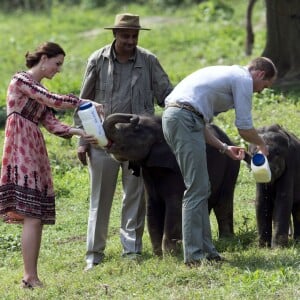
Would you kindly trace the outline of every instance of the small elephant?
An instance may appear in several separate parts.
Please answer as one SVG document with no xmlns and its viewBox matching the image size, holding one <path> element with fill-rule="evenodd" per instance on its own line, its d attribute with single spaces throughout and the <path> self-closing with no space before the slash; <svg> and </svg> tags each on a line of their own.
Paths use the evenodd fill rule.
<svg viewBox="0 0 300 300">
<path fill-rule="evenodd" d="M 268 159 L 272 177 L 270 183 L 256 183 L 256 215 L 259 243 L 260 247 L 266 247 L 287 246 L 288 241 L 290 221 L 292 216 L 294 240 L 300 239 L 300 140 L 294 134 L 290 133 L 280 126 L 276 124 L 270 126 L 259 128 L 258 131 L 268 146 L 269 150 Z M 256 146 L 249 144 L 249 150 L 252 154 L 256 152 Z"/>
<path fill-rule="evenodd" d="M 104 121 L 103 126 L 107 137 L 112 143 L 106 151 L 119 161 L 129 160 L 132 167 L 136 166 L 141 167 L 147 193 L 147 217 L 148 229 L 154 253 L 160 255 L 165 252 L 177 252 L 180 248 L 178 244 L 182 237 L 181 216 L 182 199 L 185 187 L 181 173 L 174 155 L 165 141 L 162 130 L 161 117 L 157 116 L 142 116 L 127 114 L 112 114 Z M 211 195 L 208 201 L 209 211 L 213 209 L 217 219 L 220 237 L 233 236 L 233 202 L 234 190 L 240 166 L 240 161 L 236 161 L 221 153 L 216 149 L 207 145 L 208 168 L 211 184 Z M 214 125 L 210 125 L 211 130 L 225 143 L 232 144 L 224 132 Z"/>
</svg>

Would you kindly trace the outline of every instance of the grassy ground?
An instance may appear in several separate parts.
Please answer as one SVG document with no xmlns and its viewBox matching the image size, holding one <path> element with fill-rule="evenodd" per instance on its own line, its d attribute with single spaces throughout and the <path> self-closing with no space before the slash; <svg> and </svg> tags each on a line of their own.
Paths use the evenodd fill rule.
<svg viewBox="0 0 300 300">
<path fill-rule="evenodd" d="M 153 256 L 147 230 L 144 235 L 144 251 L 140 262 L 122 260 L 119 237 L 120 211 L 122 192 L 119 184 L 115 195 L 110 223 L 105 262 L 89 273 L 83 273 L 87 221 L 89 188 L 87 168 L 80 166 L 76 158 L 76 139 L 67 141 L 51 136 L 45 132 L 54 178 L 57 197 L 57 222 L 55 226 L 45 226 L 39 264 L 41 279 L 45 281 L 47 287 L 42 290 L 26 291 L 19 288 L 22 272 L 22 261 L 20 251 L 20 227 L 0 223 L 0 293 L 1 299 L 198 299 L 300 299 L 299 273 L 300 261 L 299 246 L 291 242 L 287 249 L 261 249 L 257 247 L 254 206 L 255 183 L 246 166 L 242 165 L 235 192 L 234 224 L 236 236 L 228 240 L 218 240 L 215 218 L 211 216 L 214 243 L 227 261 L 220 265 L 204 265 L 200 268 L 190 269 L 183 266 L 182 255 L 160 259 Z M 24 68 L 24 53 L 45 40 L 53 40 L 63 45 L 67 53 L 63 73 L 47 84 L 50 89 L 63 93 L 79 92 L 85 61 L 92 51 L 111 41 L 112 33 L 101 28 L 113 23 L 114 15 L 120 11 L 136 12 L 142 16 L 142 24 L 153 29 L 149 32 L 141 32 L 140 45 L 153 51 L 159 58 L 174 84 L 189 73 L 203 66 L 213 64 L 245 64 L 251 58 L 244 55 L 244 18 L 246 1 L 232 0 L 230 4 L 234 10 L 234 15 L 222 11 L 219 15 L 205 14 L 199 7 L 159 10 L 152 8 L 133 6 L 106 9 L 88 10 L 57 7 L 53 9 L 51 15 L 35 16 L 28 14 L 0 15 L 0 80 L 0 105 L 4 105 L 6 89 L 11 76 L 16 70 Z M 298 122 L 300 113 L 297 94 L 267 91 L 254 97 L 254 121 L 257 126 L 279 123 L 300 137 Z M 253 57 L 261 54 L 264 46 L 265 23 L 263 6 L 260 0 L 254 12 L 256 40 Z M 242 144 L 233 125 L 233 112 L 219 115 L 215 120 L 237 143 Z M 72 123 L 72 117 L 68 114 L 62 117 L 65 122 Z M 0 134 L 3 140 L 3 129 Z"/>
</svg>

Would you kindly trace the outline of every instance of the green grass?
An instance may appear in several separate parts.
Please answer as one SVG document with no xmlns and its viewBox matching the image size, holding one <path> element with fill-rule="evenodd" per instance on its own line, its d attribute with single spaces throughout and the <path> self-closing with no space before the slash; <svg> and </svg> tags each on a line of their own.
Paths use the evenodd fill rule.
<svg viewBox="0 0 300 300">
<path fill-rule="evenodd" d="M 27 291 L 19 288 L 23 270 L 20 248 L 20 237 L 21 227 L 0 223 L 0 299 L 179 299 L 248 299 L 300 299 L 300 261 L 299 246 L 291 241 L 288 248 L 272 250 L 258 248 L 254 208 L 255 182 L 246 166 L 242 164 L 235 191 L 234 224 L 236 237 L 226 240 L 218 240 L 215 216 L 211 216 L 214 244 L 227 260 L 221 265 L 207 265 L 194 269 L 185 268 L 181 255 L 160 259 L 153 256 L 147 229 L 144 234 L 144 251 L 140 262 L 124 261 L 121 257 L 121 247 L 119 237 L 120 213 L 122 193 L 120 183 L 117 188 L 112 209 L 105 259 L 104 263 L 89 273 L 84 273 L 85 242 L 89 201 L 89 185 L 87 168 L 80 165 L 76 157 L 76 139 L 66 141 L 44 132 L 52 167 L 57 198 L 57 222 L 55 226 L 45 226 L 39 262 L 40 277 L 46 284 L 46 289 Z M 142 25 L 153 29 L 149 32 L 141 32 L 139 44 L 157 55 L 174 84 L 191 72 L 203 66 L 214 64 L 246 64 L 251 57 L 245 56 L 244 51 L 246 1 L 233 0 L 229 3 L 234 9 L 233 19 L 212 15 L 200 22 L 202 8 L 198 6 L 160 10 L 154 7 L 125 6 L 115 9 L 111 6 L 106 8 L 87 10 L 80 8 L 69 8 L 55 7 L 49 15 L 34 16 L 27 13 L 8 15 L 0 14 L 0 106 L 4 106 L 7 86 L 12 74 L 17 70 L 24 68 L 24 53 L 43 41 L 53 40 L 61 44 L 67 52 L 63 73 L 45 83 L 51 90 L 63 93 L 79 92 L 86 60 L 91 52 L 112 41 L 112 33 L 101 28 L 113 23 L 114 15 L 120 11 L 128 11 L 140 14 Z M 298 94 L 292 91 L 285 93 L 269 90 L 253 98 L 253 116 L 256 127 L 278 123 L 300 136 Z M 254 11 L 254 28 L 256 35 L 253 57 L 261 55 L 265 41 L 265 19 L 262 1 L 258 1 Z M 214 122 L 222 127 L 236 143 L 245 144 L 239 137 L 234 126 L 234 112 L 228 112 L 217 117 Z M 61 116 L 66 123 L 72 124 L 71 112 Z M 4 133 L 2 128 L 0 137 L 3 141 Z"/>
</svg>

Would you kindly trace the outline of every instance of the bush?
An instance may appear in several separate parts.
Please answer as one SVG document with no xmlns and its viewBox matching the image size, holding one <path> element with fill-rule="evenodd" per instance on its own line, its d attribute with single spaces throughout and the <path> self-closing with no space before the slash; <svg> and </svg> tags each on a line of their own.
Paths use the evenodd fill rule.
<svg viewBox="0 0 300 300">
<path fill-rule="evenodd" d="M 52 4 L 52 0 L 2 0 L 0 6 L 1 9 L 5 11 L 14 11 L 17 9 L 21 10 L 36 11 L 47 11 L 51 8 Z"/>
<path fill-rule="evenodd" d="M 0 250 L 9 251 L 18 251 L 21 249 L 20 236 L 18 235 L 8 234 L 6 235 L 1 235 L 0 238 Z"/>
<path fill-rule="evenodd" d="M 17 10 L 38 11 L 45 11 L 50 12 L 53 5 L 67 5 L 65 6 L 81 5 L 86 8 L 92 8 L 103 7 L 108 4 L 120 6 L 127 5 L 131 3 L 133 4 L 152 5 L 162 7 L 172 6 L 187 5 L 203 2 L 203 0 L 153 0 L 149 1 L 145 0 L 115 0 L 111 1 L 105 0 L 2 0 L 0 4 L 0 9 L 5 11 L 12 12 Z"/>
<path fill-rule="evenodd" d="M 234 11 L 232 7 L 222 2 L 222 1 L 215 0 L 213 1 L 206 1 L 198 5 L 198 8 L 196 12 L 195 11 L 197 21 L 208 22 L 214 22 L 218 20 L 229 20 L 232 18 Z"/>
<path fill-rule="evenodd" d="M 4 107 L 0 107 L 0 127 L 1 129 L 4 128 L 6 120 L 6 108 Z"/>
</svg>

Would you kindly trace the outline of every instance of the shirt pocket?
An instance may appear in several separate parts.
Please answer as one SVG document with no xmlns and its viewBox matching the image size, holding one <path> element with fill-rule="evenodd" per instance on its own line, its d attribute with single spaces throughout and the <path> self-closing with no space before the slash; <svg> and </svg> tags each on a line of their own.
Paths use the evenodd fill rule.
<svg viewBox="0 0 300 300">
<path fill-rule="evenodd" d="M 142 105 L 146 110 L 151 109 L 153 109 L 154 106 L 153 91 L 149 89 L 148 89 L 144 91 L 140 91 L 140 101 L 143 101 Z"/>
<path fill-rule="evenodd" d="M 96 85 L 95 97 L 95 101 L 99 103 L 101 103 L 103 104 L 108 102 L 108 99 L 106 97 L 107 84 L 106 83 L 102 83 L 101 86 L 98 82 Z"/>
</svg>

